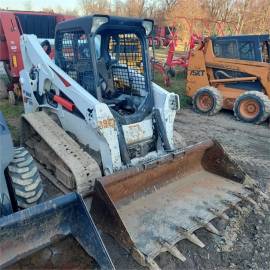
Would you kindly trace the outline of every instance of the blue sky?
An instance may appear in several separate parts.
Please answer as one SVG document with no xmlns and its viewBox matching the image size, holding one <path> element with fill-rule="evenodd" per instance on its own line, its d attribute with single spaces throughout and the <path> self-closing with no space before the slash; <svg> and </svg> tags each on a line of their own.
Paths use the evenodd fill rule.
<svg viewBox="0 0 270 270">
<path fill-rule="evenodd" d="M 0 7 L 4 9 L 6 8 L 16 10 L 25 10 L 27 6 L 28 7 L 31 6 L 33 10 L 40 10 L 43 8 L 51 8 L 55 7 L 60 6 L 64 9 L 73 9 L 78 7 L 79 1 L 77 0 L 0 0 Z"/>
</svg>

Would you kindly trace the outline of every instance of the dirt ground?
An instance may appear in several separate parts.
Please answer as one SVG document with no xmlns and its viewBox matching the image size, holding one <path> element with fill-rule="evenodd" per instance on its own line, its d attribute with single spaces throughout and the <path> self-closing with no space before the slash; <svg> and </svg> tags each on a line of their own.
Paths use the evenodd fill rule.
<svg viewBox="0 0 270 270">
<path fill-rule="evenodd" d="M 222 237 L 211 234 L 203 229 L 197 230 L 196 235 L 207 245 L 203 250 L 186 241 L 182 241 L 176 245 L 187 258 L 186 263 L 181 263 L 169 254 L 165 253 L 155 259 L 163 270 L 190 269 L 270 269 L 270 218 L 269 203 L 259 203 L 264 211 L 255 211 L 245 202 L 242 214 L 231 209 L 227 214 L 231 217 L 229 224 L 219 219 L 213 222 L 222 233 Z M 229 153 L 250 176 L 257 180 L 261 188 L 269 194 L 270 190 L 270 130 L 266 124 L 260 126 L 242 123 L 235 120 L 231 112 L 223 112 L 214 117 L 209 117 L 196 114 L 189 109 L 184 109 L 177 115 L 175 127 L 178 132 L 183 135 L 188 145 L 210 138 L 216 139 L 226 148 Z M 9 268 L 10 269 L 44 269 L 48 268 L 83 269 L 96 269 L 96 266 L 73 239 L 69 238 L 59 243 L 45 249 Z M 138 265 L 126 251 L 119 247 L 117 243 L 107 235 L 102 236 L 117 270 L 145 269 Z M 265 217 L 261 216 L 263 212 Z"/>
</svg>

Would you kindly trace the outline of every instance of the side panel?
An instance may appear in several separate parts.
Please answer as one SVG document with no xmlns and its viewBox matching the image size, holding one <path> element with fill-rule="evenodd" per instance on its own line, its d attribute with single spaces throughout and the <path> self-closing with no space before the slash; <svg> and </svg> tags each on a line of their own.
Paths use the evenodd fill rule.
<svg viewBox="0 0 270 270">
<path fill-rule="evenodd" d="M 176 113 L 180 108 L 180 103 L 179 96 L 173 93 L 168 92 L 158 85 L 154 83 L 152 83 L 152 84 L 154 99 L 155 109 L 156 107 L 159 111 L 161 116 L 161 119 L 163 123 L 168 141 L 172 149 L 174 148 L 173 135 L 173 129 L 174 121 Z"/>
<path fill-rule="evenodd" d="M 187 73 L 187 81 L 186 94 L 191 97 L 192 97 L 199 88 L 210 85 L 209 84 L 209 80 L 208 80 L 206 68 L 205 63 L 205 59 L 204 52 L 201 50 L 197 50 L 190 54 L 190 56 L 189 63 Z"/>
<path fill-rule="evenodd" d="M 226 109 L 232 110 L 234 105 L 234 103 L 237 97 L 246 91 L 244 90 L 227 87 L 222 84 L 217 86 L 216 87 L 222 92 L 223 98 L 223 108 Z"/>
</svg>

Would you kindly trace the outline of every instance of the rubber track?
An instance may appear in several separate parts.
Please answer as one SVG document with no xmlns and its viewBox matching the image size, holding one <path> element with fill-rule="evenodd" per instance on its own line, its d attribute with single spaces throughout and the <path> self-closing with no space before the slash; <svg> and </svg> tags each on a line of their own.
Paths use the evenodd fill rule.
<svg viewBox="0 0 270 270">
<path fill-rule="evenodd" d="M 86 152 L 80 147 L 78 143 L 74 140 L 59 126 L 44 112 L 40 112 L 30 113 L 23 115 L 23 121 L 26 121 L 45 142 L 56 154 L 61 160 L 69 169 L 72 173 L 76 184 L 76 190 L 81 193 L 92 188 L 94 184 L 95 179 L 101 176 L 101 172 L 100 168 L 95 160 Z M 26 132 L 24 129 L 22 133 Z"/>
</svg>

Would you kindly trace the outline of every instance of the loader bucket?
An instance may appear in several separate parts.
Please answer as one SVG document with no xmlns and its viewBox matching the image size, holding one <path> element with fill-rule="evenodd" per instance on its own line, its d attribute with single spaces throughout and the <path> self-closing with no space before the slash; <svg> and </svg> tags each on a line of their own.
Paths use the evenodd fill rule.
<svg viewBox="0 0 270 270">
<path fill-rule="evenodd" d="M 147 266 L 151 269 L 160 269 L 154 259 L 161 253 L 166 251 L 185 262 L 185 258 L 175 246 L 181 239 L 187 239 L 201 247 L 205 245 L 192 233 L 203 226 L 213 233 L 219 233 L 210 221 L 218 216 L 228 218 L 224 211 L 230 207 L 236 206 L 237 203 L 251 194 L 250 190 L 245 188 L 242 184 L 246 179 L 250 179 L 226 154 L 223 149 L 217 142 L 208 141 L 187 148 L 171 155 L 157 164 L 149 164 L 143 168 L 134 168 L 121 173 L 110 176 L 106 176 L 96 182 L 95 191 L 98 195 L 93 199 L 91 212 L 95 221 L 99 223 L 106 232 L 110 234 L 126 248 L 141 265 Z"/>
<path fill-rule="evenodd" d="M 81 196 L 76 193 L 70 193 L 65 195 L 30 208 L 7 216 L 0 219 L 0 268 L 5 267 L 23 258 L 53 242 L 62 238 L 68 235 L 72 235 L 80 244 L 89 255 L 93 257 L 102 269 L 115 269 L 93 221 L 86 208 Z"/>
</svg>

